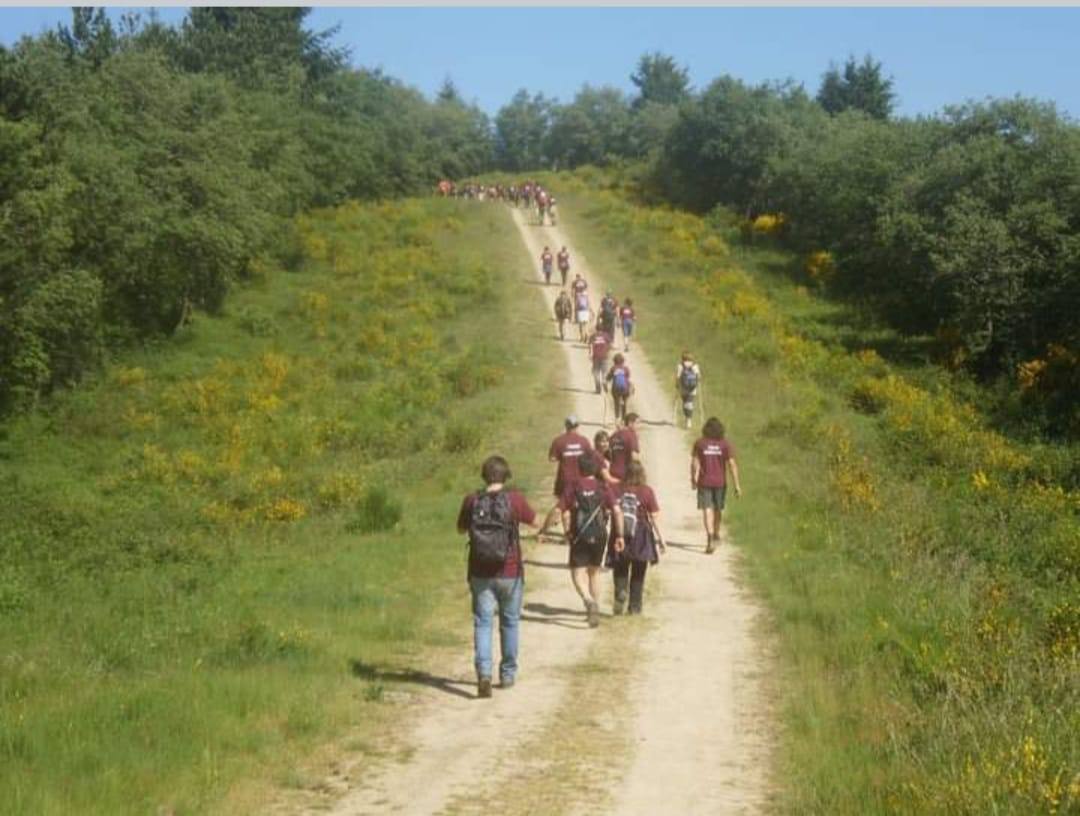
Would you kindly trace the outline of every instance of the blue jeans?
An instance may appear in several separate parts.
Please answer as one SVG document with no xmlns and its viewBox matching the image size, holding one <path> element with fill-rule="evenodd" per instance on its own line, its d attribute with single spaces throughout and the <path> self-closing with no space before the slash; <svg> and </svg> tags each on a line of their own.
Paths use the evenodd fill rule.
<svg viewBox="0 0 1080 816">
<path fill-rule="evenodd" d="M 471 592 L 474 623 L 474 651 L 477 676 L 481 678 L 491 678 L 493 665 L 492 648 L 493 620 L 497 610 L 499 615 L 500 651 L 500 681 L 513 681 L 516 673 L 519 636 L 519 625 L 523 596 L 523 578 L 487 578 L 469 577 L 469 583 Z"/>
</svg>

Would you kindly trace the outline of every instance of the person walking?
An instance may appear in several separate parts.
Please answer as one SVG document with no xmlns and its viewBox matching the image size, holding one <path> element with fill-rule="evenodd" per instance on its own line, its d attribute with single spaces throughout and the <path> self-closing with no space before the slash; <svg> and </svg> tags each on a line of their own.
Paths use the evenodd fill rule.
<svg viewBox="0 0 1080 816">
<path fill-rule="evenodd" d="M 593 450 L 589 440 L 578 432 L 579 421 L 576 415 L 571 414 L 564 421 L 565 431 L 553 439 L 549 448 L 549 461 L 557 463 L 553 492 L 556 503 L 547 514 L 539 532 L 540 535 L 547 534 L 559 510 L 558 502 L 568 487 L 572 487 L 581 477 L 579 462 L 587 454 L 591 455 Z"/>
<path fill-rule="evenodd" d="M 605 381 L 608 365 L 608 358 L 611 346 L 608 336 L 600 330 L 595 330 L 588 340 L 590 357 L 594 382 L 595 393 L 599 395 L 606 387 Z"/>
<path fill-rule="evenodd" d="M 641 614 L 643 607 L 643 592 L 646 573 L 649 565 L 658 563 L 659 554 L 667 550 L 658 526 L 660 509 L 653 490 L 647 485 L 644 465 L 634 460 L 628 466 L 625 478 L 615 489 L 616 502 L 622 515 L 624 542 L 621 548 L 612 531 L 613 540 L 608 548 L 606 564 L 613 570 L 614 594 L 613 614 L 620 615 L 626 610 L 632 615 Z"/>
<path fill-rule="evenodd" d="M 554 311 L 556 320 L 558 325 L 559 337 L 560 340 L 565 339 L 565 324 L 573 319 L 573 303 L 567 290 L 563 289 L 559 294 L 554 305 Z"/>
<path fill-rule="evenodd" d="M 524 567 L 520 541 L 519 524 L 535 527 L 535 513 L 521 493 L 505 486 L 512 476 L 508 462 L 502 456 L 492 455 L 483 462 L 480 475 L 486 487 L 464 497 L 457 521 L 458 532 L 469 535 L 469 547 L 467 577 L 472 598 L 474 638 L 474 663 L 477 676 L 477 697 L 491 698 L 493 664 L 492 643 L 494 618 L 497 613 L 499 620 L 500 652 L 499 674 L 501 688 L 508 689 L 514 685 L 518 667 L 519 627 L 524 585 Z"/>
<path fill-rule="evenodd" d="M 691 428 L 695 404 L 701 384 L 701 373 L 700 368 L 689 351 L 684 350 L 675 373 L 675 386 L 682 405 L 686 428 Z"/>
<path fill-rule="evenodd" d="M 583 289 L 575 289 L 576 293 L 574 296 L 574 301 L 576 320 L 579 331 L 579 340 L 582 342 L 587 342 L 588 325 L 590 321 L 591 309 L 587 292 Z"/>
<path fill-rule="evenodd" d="M 598 328 L 608 336 L 609 342 L 614 343 L 615 331 L 618 314 L 618 304 L 610 289 L 600 301 L 600 313 L 598 319 Z"/>
<path fill-rule="evenodd" d="M 570 265 L 570 256 L 566 246 L 564 245 L 557 255 L 557 264 L 561 277 L 561 285 L 566 288 Z"/>
<path fill-rule="evenodd" d="M 548 246 L 545 246 L 540 257 L 545 284 L 550 285 L 554 258 Z"/>
<path fill-rule="evenodd" d="M 629 464 L 634 461 L 640 461 L 640 447 L 637 432 L 637 422 L 640 416 L 634 412 L 628 412 L 623 418 L 623 426 L 612 434 L 609 443 L 610 474 L 617 480 L 623 480 L 626 476 Z"/>
<path fill-rule="evenodd" d="M 626 414 L 627 402 L 634 389 L 630 376 L 630 369 L 625 363 L 625 357 L 620 353 L 616 353 L 613 359 L 613 365 L 607 373 L 606 378 L 610 383 L 610 387 L 614 408 L 616 422 Z"/>
<path fill-rule="evenodd" d="M 595 478 L 600 468 L 594 453 L 582 457 L 579 464 L 581 477 L 575 485 L 567 488 L 559 504 L 569 545 L 569 563 L 573 585 L 585 607 L 589 626 L 595 629 L 599 624 L 599 586 L 598 578 L 608 540 L 609 516 L 615 533 L 613 540 L 614 546 L 621 548 L 623 544 L 623 522 L 622 515 L 610 489 Z"/>
<path fill-rule="evenodd" d="M 618 483 L 618 479 L 613 476 L 610 469 L 611 465 L 611 456 L 610 437 L 607 431 L 601 429 L 594 434 L 593 445 L 594 451 L 599 461 L 599 474 L 604 483 L 610 485 Z"/>
<path fill-rule="evenodd" d="M 736 498 L 742 494 L 734 447 L 725 437 L 725 428 L 718 418 L 710 417 L 704 425 L 702 437 L 695 442 L 692 450 L 690 466 L 691 488 L 697 491 L 697 507 L 703 512 L 703 521 L 707 537 L 706 554 L 712 554 L 720 537 L 719 532 L 726 498 L 727 476 L 729 471 Z"/>
<path fill-rule="evenodd" d="M 625 351 L 629 351 L 630 340 L 634 330 L 636 321 L 636 316 L 631 298 L 627 297 L 620 309 L 620 319 Z"/>
</svg>

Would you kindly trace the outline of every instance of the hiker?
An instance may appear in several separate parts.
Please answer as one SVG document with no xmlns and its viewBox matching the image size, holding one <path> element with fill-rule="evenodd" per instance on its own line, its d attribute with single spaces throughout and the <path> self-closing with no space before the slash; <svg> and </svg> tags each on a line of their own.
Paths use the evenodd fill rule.
<svg viewBox="0 0 1080 816">
<path fill-rule="evenodd" d="M 695 402 L 701 382 L 701 371 L 690 352 L 683 350 L 680 362 L 677 366 L 675 376 L 675 386 L 682 404 L 686 427 L 691 428 Z"/>
<path fill-rule="evenodd" d="M 630 412 L 623 417 L 623 427 L 614 432 L 611 436 L 609 445 L 610 453 L 610 472 L 617 481 L 625 478 L 630 463 L 640 460 L 640 449 L 636 426 L 639 417 L 638 413 Z"/>
<path fill-rule="evenodd" d="M 619 303 L 611 293 L 609 288 L 607 292 L 600 301 L 600 317 L 597 322 L 602 332 L 608 336 L 608 340 L 613 343 L 615 342 L 615 322 L 619 315 Z"/>
<path fill-rule="evenodd" d="M 560 292 L 555 302 L 554 307 L 555 318 L 558 323 L 559 338 L 561 340 L 565 339 L 565 334 L 564 329 L 565 323 L 571 320 L 573 316 L 573 304 L 568 292 L 565 289 Z"/>
<path fill-rule="evenodd" d="M 653 490 L 647 484 L 644 466 L 639 462 L 630 462 L 625 478 L 615 490 L 615 498 L 622 514 L 624 543 L 621 548 L 612 531 L 613 541 L 608 547 L 606 565 L 613 570 L 614 592 L 613 614 L 620 615 L 626 610 L 632 615 L 641 614 L 643 606 L 643 588 L 648 565 L 658 563 L 659 554 L 667 550 L 658 526 L 660 509 Z"/>
<path fill-rule="evenodd" d="M 569 563 L 573 585 L 586 608 L 588 624 L 592 629 L 599 625 L 599 594 L 598 577 L 608 539 L 609 514 L 613 518 L 614 530 L 613 546 L 621 550 L 623 543 L 623 521 L 621 513 L 609 488 L 595 478 L 599 469 L 594 453 L 581 457 L 579 464 L 581 478 L 564 492 L 559 504 L 569 544 Z"/>
<path fill-rule="evenodd" d="M 610 389 L 613 401 L 615 419 L 618 420 L 626 414 L 627 402 L 634 390 L 630 377 L 630 369 L 625 364 L 625 357 L 620 353 L 616 353 L 613 359 L 613 365 L 607 373 L 606 378 L 610 383 Z"/>
<path fill-rule="evenodd" d="M 557 255 L 557 263 L 561 276 L 561 285 L 566 288 L 568 275 L 570 268 L 570 258 L 569 253 L 565 245 L 564 245 Z"/>
<path fill-rule="evenodd" d="M 594 381 L 595 393 L 599 395 L 606 389 L 605 377 L 607 373 L 608 361 L 611 345 L 609 339 L 603 331 L 594 331 L 588 340 L 590 357 L 592 365 L 592 373 Z"/>
<path fill-rule="evenodd" d="M 549 248 L 545 246 L 540 257 L 545 284 L 550 284 L 554 258 Z"/>
<path fill-rule="evenodd" d="M 627 296 L 620 310 L 620 319 L 625 351 L 629 350 L 630 341 L 635 325 L 636 316 L 633 308 L 632 299 Z"/>
<path fill-rule="evenodd" d="M 719 533 L 726 497 L 727 475 L 729 470 L 736 498 L 741 496 L 741 488 L 734 447 L 726 440 L 724 425 L 715 417 L 710 417 L 704 425 L 702 437 L 695 442 L 691 456 L 691 488 L 697 491 L 697 505 L 703 512 L 703 520 L 707 536 L 706 554 L 712 554 L 720 537 Z"/>
<path fill-rule="evenodd" d="M 581 476 L 578 466 L 580 459 L 587 454 L 592 454 L 593 450 L 587 438 L 578 433 L 579 419 L 571 413 L 564 421 L 565 432 L 554 438 L 549 449 L 549 461 L 558 463 L 554 484 L 553 493 L 556 498 L 556 504 L 547 514 L 540 530 L 540 536 L 547 533 L 558 511 L 558 503 L 567 487 L 572 487 Z"/>
<path fill-rule="evenodd" d="M 574 297 L 574 301 L 576 321 L 579 331 L 579 340 L 582 342 L 587 342 L 587 329 L 592 311 L 589 304 L 589 300 L 587 292 L 583 289 L 577 291 Z"/>
<path fill-rule="evenodd" d="M 548 202 L 548 211 L 550 218 L 551 226 L 557 226 L 557 219 L 556 200 L 553 195 Z"/>
<path fill-rule="evenodd" d="M 494 454 L 482 463 L 481 474 L 485 489 L 465 495 L 457 521 L 458 532 L 469 535 L 469 548 L 467 576 L 471 594 L 474 628 L 474 662 L 477 675 L 477 697 L 491 698 L 493 661 L 492 651 L 493 619 L 498 613 L 501 656 L 499 666 L 500 685 L 504 690 L 512 687 L 516 679 L 519 638 L 519 623 L 523 597 L 524 567 L 520 543 L 519 524 L 535 527 L 535 513 L 521 493 L 505 486 L 512 476 L 507 460 Z"/>
<path fill-rule="evenodd" d="M 580 292 L 587 292 L 588 288 L 588 282 L 582 277 L 581 273 L 576 273 L 574 280 L 571 285 L 572 292 L 575 296 Z"/>
<path fill-rule="evenodd" d="M 593 445 L 594 451 L 597 456 L 599 463 L 599 474 L 604 482 L 609 485 L 617 484 L 619 480 L 614 477 L 610 469 L 611 463 L 610 437 L 607 431 L 601 429 L 594 434 Z"/>
<path fill-rule="evenodd" d="M 538 222 L 543 227 L 545 214 L 548 206 L 548 194 L 542 189 L 537 191 L 536 202 L 538 214 Z"/>
</svg>

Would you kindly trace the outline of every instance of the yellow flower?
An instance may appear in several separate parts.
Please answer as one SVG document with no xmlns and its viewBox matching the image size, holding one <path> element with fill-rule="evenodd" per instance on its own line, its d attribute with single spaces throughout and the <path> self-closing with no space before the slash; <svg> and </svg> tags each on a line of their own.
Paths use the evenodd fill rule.
<svg viewBox="0 0 1080 816">
<path fill-rule="evenodd" d="M 990 481 L 986 474 L 981 470 L 977 470 L 972 476 L 972 482 L 975 488 L 979 490 L 986 490 L 990 485 Z"/>
</svg>

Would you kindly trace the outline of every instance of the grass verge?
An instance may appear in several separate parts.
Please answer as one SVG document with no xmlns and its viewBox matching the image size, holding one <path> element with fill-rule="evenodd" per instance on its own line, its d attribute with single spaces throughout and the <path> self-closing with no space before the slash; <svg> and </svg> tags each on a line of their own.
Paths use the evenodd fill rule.
<svg viewBox="0 0 1080 816">
<path fill-rule="evenodd" d="M 747 577 L 771 608 L 781 667 L 783 734 L 776 777 L 783 790 L 779 809 L 793 813 L 1060 813 L 1080 811 L 1080 557 L 1080 501 L 1070 481 L 1076 449 L 1023 444 L 992 431 L 971 402 L 974 393 L 908 353 L 904 365 L 888 362 L 898 340 L 813 295 L 812 280 L 797 280 L 802 263 L 753 233 L 719 213 L 709 221 L 682 213 L 638 207 L 598 175 L 551 176 L 571 239 L 621 296 L 634 296 L 641 338 L 661 370 L 686 347 L 703 363 L 706 412 L 722 417 L 738 450 L 746 495 L 728 517 Z"/>
<path fill-rule="evenodd" d="M 359 664 L 408 669 L 432 649 L 467 645 L 463 549 L 452 528 L 461 494 L 476 485 L 478 464 L 489 451 L 526 445 L 521 419 L 539 414 L 540 401 L 519 412 L 518 394 L 537 394 L 543 371 L 535 356 L 492 338 L 492 325 L 509 326 L 530 264 L 500 210 L 439 200 L 322 210 L 300 220 L 308 258 L 298 274 L 268 268 L 256 283 L 232 295 L 224 315 L 199 317 L 174 344 L 126 356 L 90 383 L 0 430 L 0 811 L 18 813 L 244 812 L 261 805 L 244 780 L 290 781 L 314 748 L 346 735 L 358 747 L 394 714 L 381 685 L 352 671 Z"/>
</svg>

